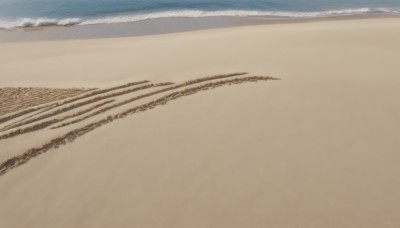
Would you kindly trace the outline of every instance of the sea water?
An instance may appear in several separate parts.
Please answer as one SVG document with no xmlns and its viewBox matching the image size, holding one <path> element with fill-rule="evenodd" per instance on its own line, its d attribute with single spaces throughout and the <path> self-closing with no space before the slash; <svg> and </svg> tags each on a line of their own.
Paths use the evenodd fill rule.
<svg viewBox="0 0 400 228">
<path fill-rule="evenodd" d="M 344 15 L 380 13 L 400 14 L 400 0 L 0 0 L 0 29 L 6 29 L 24 27 L 61 25 L 77 25 L 118 23 L 140 21 L 161 18 L 200 17 L 226 16 L 235 17 L 267 16 L 278 17 L 303 18 L 323 17 Z"/>
</svg>

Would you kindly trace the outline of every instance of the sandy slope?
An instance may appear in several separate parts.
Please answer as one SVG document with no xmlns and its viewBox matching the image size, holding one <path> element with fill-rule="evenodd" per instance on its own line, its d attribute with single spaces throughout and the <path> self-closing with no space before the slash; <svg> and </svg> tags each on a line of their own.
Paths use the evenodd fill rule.
<svg viewBox="0 0 400 228">
<path fill-rule="evenodd" d="M 126 117 L 101 127 L 58 149 L 51 150 L 0 177 L 0 227 L 356 227 L 400 227 L 400 167 L 400 129 L 399 77 L 400 41 L 400 19 L 371 19 L 361 20 L 243 27 L 147 37 L 96 40 L 11 44 L 0 44 L 0 71 L 1 85 L 65 87 L 70 86 L 103 87 L 145 79 L 180 82 L 202 76 L 241 71 L 278 77 L 282 80 L 228 86 L 187 96 L 151 110 Z M 52 136 L 52 131 L 46 128 L 42 132 L 25 134 L 35 138 L 39 146 Z M 5 139 L 0 144 L 12 148 Z M 8 153 L 19 153 L 17 149 Z"/>
</svg>

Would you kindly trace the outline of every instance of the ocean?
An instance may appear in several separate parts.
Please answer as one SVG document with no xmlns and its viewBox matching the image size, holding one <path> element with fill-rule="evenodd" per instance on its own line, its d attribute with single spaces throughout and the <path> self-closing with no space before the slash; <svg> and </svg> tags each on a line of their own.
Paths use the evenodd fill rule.
<svg viewBox="0 0 400 228">
<path fill-rule="evenodd" d="M 105 24 L 131 22 L 163 18 L 190 18 L 224 16 L 233 17 L 246 17 L 263 16 L 297 18 L 306 18 L 379 13 L 400 14 L 400 0 L 278 0 L 159 0 L 0 0 L 0 29 L 5 29 L 40 26 Z"/>
</svg>

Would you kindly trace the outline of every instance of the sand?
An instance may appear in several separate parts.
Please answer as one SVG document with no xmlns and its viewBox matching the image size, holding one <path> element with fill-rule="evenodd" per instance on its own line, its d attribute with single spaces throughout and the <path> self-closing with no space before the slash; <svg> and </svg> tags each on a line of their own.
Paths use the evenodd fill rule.
<svg viewBox="0 0 400 228">
<path fill-rule="evenodd" d="M 49 103 L 53 109 L 39 109 L 0 123 L 0 137 L 16 130 L 34 127 L 32 131 L 0 139 L 0 161 L 37 149 L 54 139 L 59 148 L 47 149 L 37 156 L 19 158 L 26 162 L 10 169 L 0 176 L 0 227 L 334 227 L 400 227 L 400 166 L 400 123 L 397 118 L 400 114 L 400 67 L 400 18 L 356 20 L 249 26 L 140 37 L 46 42 L 0 43 L 0 87 L 95 88 L 99 89 Z M 138 96 L 181 84 L 189 80 L 236 72 L 248 72 L 248 74 L 209 79 L 134 100 Z M 91 115 L 103 108 L 131 100 L 95 115 Z M 39 124 L 56 120 L 48 126 L 38 129 Z M 62 123 L 71 124 L 55 129 L 50 129 Z M 78 130 L 78 137 L 67 135 Z M 149 80 L 139 84 L 126 84 L 144 80 Z M 88 130 L 93 122 L 97 128 Z M 66 135 L 68 139 L 56 141 Z"/>
</svg>

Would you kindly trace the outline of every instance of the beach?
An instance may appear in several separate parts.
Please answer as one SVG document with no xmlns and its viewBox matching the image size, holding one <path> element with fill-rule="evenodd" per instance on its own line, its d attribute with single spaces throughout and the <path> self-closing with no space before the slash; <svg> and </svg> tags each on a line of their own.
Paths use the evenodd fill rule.
<svg viewBox="0 0 400 228">
<path fill-rule="evenodd" d="M 399 137 L 400 95 L 400 17 L 343 20 L 315 20 L 302 23 L 255 24 L 172 33 L 130 37 L 8 42 L 0 42 L 0 87 L 32 87 L 32 103 L 11 109 L 1 108 L 6 113 L 0 116 L 0 200 L 0 227 L 275 227 L 400 227 Z M 47 97 L 63 93 L 56 99 Z M 49 92 L 35 87 L 54 89 Z"/>
</svg>

